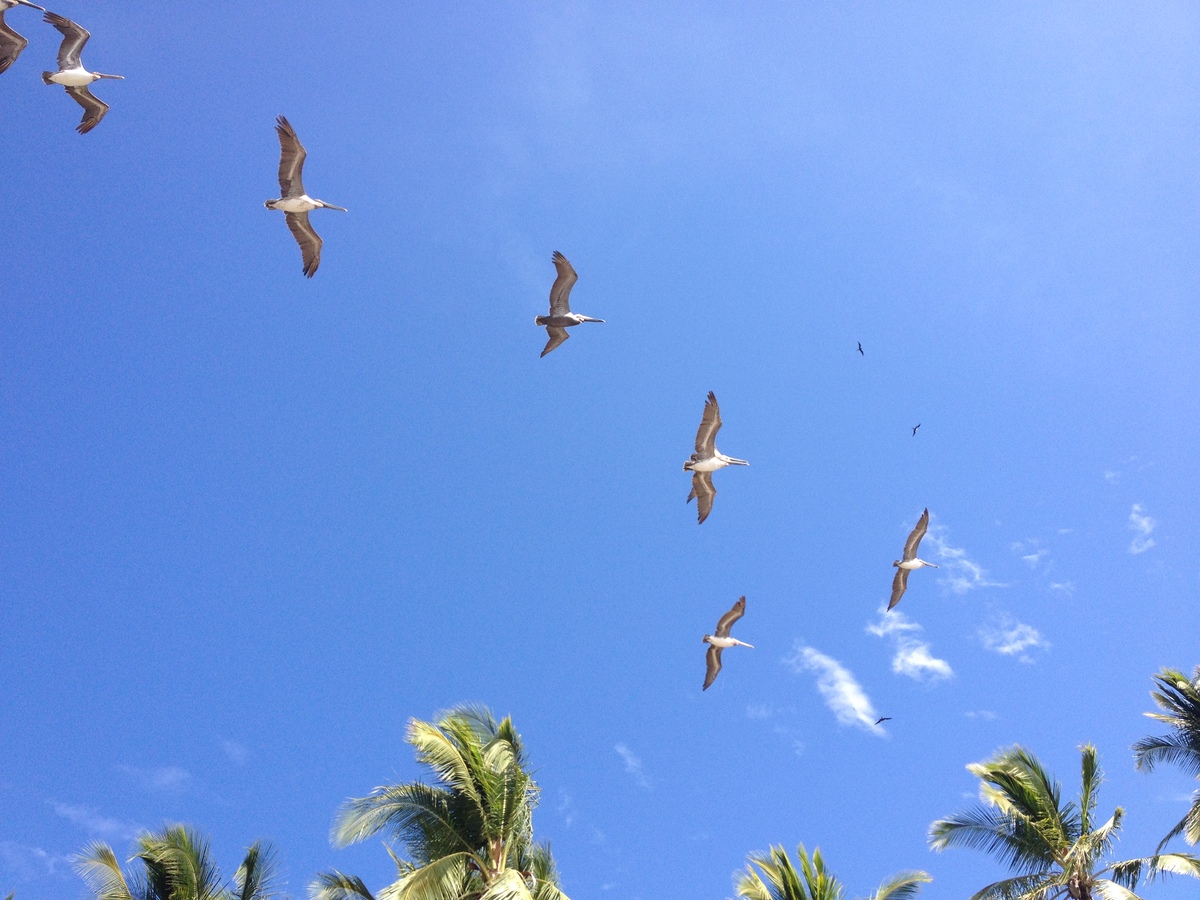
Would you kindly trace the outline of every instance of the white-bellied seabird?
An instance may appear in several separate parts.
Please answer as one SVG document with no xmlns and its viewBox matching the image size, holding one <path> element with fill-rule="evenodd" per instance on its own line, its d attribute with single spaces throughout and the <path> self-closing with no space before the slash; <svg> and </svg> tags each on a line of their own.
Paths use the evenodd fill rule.
<svg viewBox="0 0 1200 900">
<path fill-rule="evenodd" d="M 927 567 L 939 567 L 916 557 L 919 545 L 927 530 L 929 519 L 929 511 L 925 509 L 916 526 L 907 539 L 903 553 L 903 559 L 894 561 L 892 565 L 898 569 L 893 581 L 891 597 L 888 608 L 889 611 L 899 602 L 906 590 L 908 575 L 911 570 Z"/>
<path fill-rule="evenodd" d="M 280 114 L 275 123 L 281 147 L 279 178 L 281 198 L 264 201 L 266 208 L 285 211 L 287 224 L 302 252 L 303 274 L 310 279 L 319 266 L 323 241 L 311 226 L 308 214 L 311 210 L 322 208 L 344 211 L 349 210 L 307 196 L 302 181 L 302 171 L 306 153 L 294 130 L 286 118 Z"/>
<path fill-rule="evenodd" d="M 605 323 L 603 319 L 594 318 L 571 312 L 569 304 L 569 293 L 579 277 L 567 259 L 558 251 L 554 251 L 551 257 L 557 272 L 557 276 L 551 288 L 549 315 L 535 317 L 535 325 L 546 327 L 549 339 L 540 356 L 543 357 L 559 346 L 569 338 L 566 328 L 585 322 Z"/>
<path fill-rule="evenodd" d="M 45 8 L 37 5 L 27 0 L 0 0 L 0 73 L 6 71 L 15 61 L 28 44 L 28 40 L 7 26 L 4 20 L 4 13 L 9 9 L 18 5 L 24 5 L 45 12 Z"/>
<path fill-rule="evenodd" d="M 87 133 L 97 125 L 109 110 L 109 106 L 91 94 L 87 86 L 98 79 L 123 79 L 124 76 L 86 71 L 81 62 L 81 53 L 90 36 L 89 32 L 71 20 L 52 12 L 45 12 L 44 21 L 52 25 L 64 36 L 58 52 L 59 72 L 43 71 L 42 76 L 44 83 L 64 85 L 66 91 L 84 110 L 83 117 L 76 129 L 80 134 Z"/>
<path fill-rule="evenodd" d="M 747 461 L 726 456 L 716 449 L 715 438 L 722 424 L 715 394 L 709 391 L 695 442 L 695 452 L 683 465 L 684 471 L 693 471 L 692 488 L 686 502 L 696 499 L 698 507 L 698 523 L 703 523 L 710 513 L 717 492 L 712 483 L 711 472 L 729 465 L 748 465 Z"/>
<path fill-rule="evenodd" d="M 744 615 L 746 598 L 742 596 L 718 621 L 714 635 L 704 635 L 702 642 L 709 644 L 706 660 L 707 664 L 706 675 L 702 690 L 707 690 L 715 680 L 722 667 L 721 658 L 722 650 L 732 646 L 743 646 L 753 649 L 754 646 L 730 637 L 731 627 Z"/>
</svg>

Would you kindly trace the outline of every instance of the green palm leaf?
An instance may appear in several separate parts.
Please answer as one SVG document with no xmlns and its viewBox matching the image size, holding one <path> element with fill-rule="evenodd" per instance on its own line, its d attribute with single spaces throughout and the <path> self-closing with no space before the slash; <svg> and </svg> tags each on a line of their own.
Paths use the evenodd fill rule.
<svg viewBox="0 0 1200 900">
<path fill-rule="evenodd" d="M 309 892 L 310 900 L 377 900 L 359 877 L 344 874 L 335 870 L 329 872 L 319 873 L 310 885 Z"/>
</svg>

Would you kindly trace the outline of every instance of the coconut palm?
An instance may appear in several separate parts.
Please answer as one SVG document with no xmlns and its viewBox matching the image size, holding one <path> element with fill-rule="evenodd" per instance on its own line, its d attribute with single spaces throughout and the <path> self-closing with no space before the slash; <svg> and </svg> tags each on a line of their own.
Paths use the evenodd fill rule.
<svg viewBox="0 0 1200 900">
<path fill-rule="evenodd" d="M 273 853 L 268 845 L 256 841 L 249 849 L 230 886 L 225 883 L 211 859 L 208 842 L 193 829 L 175 824 L 158 833 L 146 832 L 137 837 L 138 852 L 130 859 L 142 863 L 130 879 L 126 877 L 111 846 L 103 842 L 91 842 L 74 860 L 76 869 L 88 883 L 98 900 L 267 900 L 274 895 L 272 884 L 275 871 Z"/>
<path fill-rule="evenodd" d="M 436 783 L 414 782 L 379 786 L 366 797 L 348 800 L 339 811 L 330 836 L 336 847 L 358 842 L 383 832 L 404 848 L 407 859 L 388 849 L 398 868 L 395 881 L 376 895 L 382 900 L 568 900 L 558 887 L 558 876 L 548 846 L 533 841 L 532 816 L 540 791 L 530 775 L 521 739 L 508 717 L 498 723 L 487 709 L 463 706 L 442 714 L 434 723 L 410 719 L 405 740 L 414 747 L 417 761 L 431 769 Z M 361 879 L 334 871 L 318 875 L 309 888 L 313 900 L 375 900 Z"/>
<path fill-rule="evenodd" d="M 1125 812 L 1119 806 L 1106 821 L 1096 824 L 1097 792 L 1103 779 L 1094 745 L 1081 746 L 1082 762 L 1081 790 L 1078 799 L 1063 803 L 1060 783 L 1053 781 L 1033 754 L 1018 745 L 998 752 L 992 759 L 966 767 L 981 780 L 980 795 L 984 805 L 932 823 L 928 841 L 938 852 L 956 845 L 989 851 L 1017 873 L 1015 877 L 992 883 L 974 894 L 971 900 L 1052 900 L 1066 896 L 1076 900 L 1138 900 L 1134 892 L 1143 874 L 1149 881 L 1163 873 L 1184 874 L 1200 878 L 1200 858 L 1185 854 L 1164 854 L 1121 861 L 1108 860 Z"/>
<path fill-rule="evenodd" d="M 1190 681 L 1182 672 L 1165 668 L 1153 678 L 1158 689 L 1150 693 L 1162 712 L 1144 714 L 1149 717 L 1167 723 L 1172 729 L 1172 734 L 1148 737 L 1137 742 L 1134 747 L 1137 768 L 1151 772 L 1158 763 L 1173 763 L 1200 780 L 1200 667 L 1196 667 Z M 1192 797 L 1191 807 L 1183 818 L 1168 834 L 1159 846 L 1160 851 L 1171 839 L 1182 833 L 1189 844 L 1200 844 L 1200 789 Z"/>
<path fill-rule="evenodd" d="M 747 900 L 843 900 L 844 887 L 840 880 L 827 869 L 819 849 L 815 848 L 810 858 L 802 843 L 796 851 L 801 866 L 798 872 L 782 846 L 772 846 L 768 853 L 750 854 L 746 869 L 737 880 L 736 891 L 738 896 Z M 910 900 L 918 894 L 921 884 L 932 881 L 931 876 L 921 870 L 901 873 L 885 881 L 867 900 Z"/>
</svg>

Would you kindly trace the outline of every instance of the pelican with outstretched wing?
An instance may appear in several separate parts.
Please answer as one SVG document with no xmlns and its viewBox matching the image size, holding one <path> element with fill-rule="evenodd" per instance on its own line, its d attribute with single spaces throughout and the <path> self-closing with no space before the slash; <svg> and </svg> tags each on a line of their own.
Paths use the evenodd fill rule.
<svg viewBox="0 0 1200 900">
<path fill-rule="evenodd" d="M 28 40 L 9 27 L 4 21 L 4 14 L 7 10 L 19 5 L 27 6 L 45 12 L 45 8 L 37 5 L 27 0 L 0 0 L 0 73 L 6 71 L 15 61 L 28 44 Z"/>
<path fill-rule="evenodd" d="M 125 76 L 91 72 L 82 66 L 81 53 L 90 36 L 89 32 L 74 22 L 56 13 L 46 12 L 42 19 L 57 29 L 63 36 L 57 58 L 59 68 L 58 72 L 43 71 L 42 76 L 44 83 L 63 85 L 66 91 L 84 110 L 82 119 L 76 130 L 81 134 L 89 133 L 103 118 L 111 107 L 91 94 L 88 86 L 98 79 L 115 79 L 122 80 Z"/>
<path fill-rule="evenodd" d="M 711 512 L 716 492 L 711 476 L 712 472 L 729 465 L 750 465 L 747 461 L 727 456 L 718 451 L 715 444 L 715 437 L 722 424 L 718 404 L 714 393 L 709 391 L 695 442 L 695 451 L 683 465 L 683 470 L 693 472 L 692 487 L 686 502 L 697 499 L 698 523 L 703 523 Z"/>
<path fill-rule="evenodd" d="M 549 338 L 540 356 L 543 357 L 565 342 L 569 337 L 566 329 L 584 322 L 604 323 L 605 320 L 586 316 L 571 312 L 569 304 L 569 295 L 578 278 L 577 274 L 568 260 L 559 251 L 553 251 L 552 260 L 556 269 L 557 275 L 550 292 L 550 304 L 549 315 L 535 317 L 535 325 L 546 327 Z"/>
<path fill-rule="evenodd" d="M 702 690 L 707 690 L 715 680 L 722 667 L 721 657 L 723 649 L 733 646 L 741 646 L 753 649 L 753 645 L 735 639 L 730 636 L 731 627 L 744 615 L 746 599 L 743 595 L 718 621 L 715 634 L 703 636 L 703 643 L 709 644 L 706 659 L 707 666 L 705 679 Z"/>
<path fill-rule="evenodd" d="M 893 562 L 893 566 L 897 568 L 897 572 L 894 578 L 888 610 L 896 606 L 906 591 L 908 576 L 910 571 L 924 567 L 938 568 L 938 566 L 920 559 L 916 556 L 920 542 L 927 532 L 929 519 L 929 510 L 925 509 L 916 526 L 910 534 L 905 545 L 902 559 Z"/>
<path fill-rule="evenodd" d="M 302 252 L 303 274 L 310 279 L 314 275 L 320 263 L 323 242 L 309 221 L 308 212 L 320 208 L 348 211 L 344 208 L 307 196 L 301 179 L 306 153 L 289 121 L 281 114 L 276 121 L 276 130 L 280 141 L 281 151 L 279 170 L 280 198 L 265 201 L 266 208 L 284 211 L 288 227 Z"/>
</svg>

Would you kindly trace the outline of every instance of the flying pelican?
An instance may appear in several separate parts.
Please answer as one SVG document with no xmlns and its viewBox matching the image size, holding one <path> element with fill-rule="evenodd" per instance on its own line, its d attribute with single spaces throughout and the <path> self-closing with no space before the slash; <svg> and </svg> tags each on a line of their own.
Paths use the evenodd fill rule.
<svg viewBox="0 0 1200 900">
<path fill-rule="evenodd" d="M 753 645 L 748 644 L 733 638 L 729 634 L 732 626 L 744 615 L 746 598 L 742 596 L 718 621 L 715 635 L 704 635 L 702 642 L 710 645 L 706 655 L 707 668 L 705 680 L 702 690 L 707 690 L 715 680 L 722 667 L 721 658 L 722 650 L 735 645 L 753 649 Z"/>
<path fill-rule="evenodd" d="M 729 465 L 750 465 L 747 461 L 730 457 L 720 453 L 715 447 L 715 437 L 722 424 L 715 394 L 709 391 L 695 443 L 695 451 L 683 465 L 683 471 L 693 471 L 692 487 L 687 502 L 697 498 L 698 512 L 698 523 L 702 524 L 709 515 L 717 492 L 712 482 L 711 472 Z"/>
<path fill-rule="evenodd" d="M 917 425 L 912 428 L 912 435 L 916 437 L 917 430 L 921 427 L 921 423 L 918 423 Z"/>
<path fill-rule="evenodd" d="M 893 581 L 891 597 L 888 610 L 892 609 L 899 602 L 906 590 L 908 575 L 911 570 L 927 567 L 939 568 L 937 565 L 919 559 L 916 555 L 920 543 L 928 528 L 929 513 L 926 507 L 914 530 L 910 534 L 906 542 L 903 553 L 903 559 L 894 561 L 892 565 L 898 569 Z"/>
<path fill-rule="evenodd" d="M 603 319 L 592 318 L 571 312 L 569 305 L 569 294 L 578 277 L 568 260 L 559 251 L 554 251 L 551 257 L 557 272 L 557 276 L 551 288 L 549 316 L 536 316 L 535 325 L 546 327 L 549 339 L 540 356 L 543 357 L 555 349 L 568 339 L 569 335 L 565 329 L 586 322 L 605 323 Z"/>
<path fill-rule="evenodd" d="M 28 44 L 28 40 L 7 26 L 4 21 L 4 12 L 9 9 L 18 5 L 24 5 L 45 12 L 44 8 L 26 0 L 0 0 L 0 74 L 8 69 Z"/>
<path fill-rule="evenodd" d="M 110 107 L 90 93 L 88 85 L 98 79 L 124 79 L 120 76 L 86 71 L 81 62 L 81 53 L 91 34 L 69 19 L 52 12 L 45 12 L 44 21 L 52 25 L 64 36 L 58 52 L 59 72 L 43 71 L 42 76 L 44 83 L 64 85 L 66 91 L 84 110 L 83 117 L 76 129 L 80 134 L 88 133 L 101 121 Z"/>
<path fill-rule="evenodd" d="M 265 201 L 265 208 L 285 211 L 287 225 L 302 251 L 303 273 L 307 278 L 312 278 L 319 265 L 323 242 L 309 222 L 309 211 L 319 208 L 348 211 L 344 208 L 309 197 L 305 192 L 302 181 L 302 171 L 306 153 L 289 121 L 281 114 L 276 121 L 276 129 L 281 147 L 279 174 L 281 198 Z"/>
</svg>

